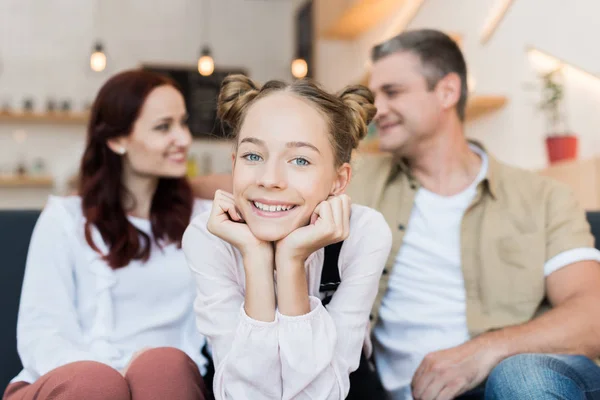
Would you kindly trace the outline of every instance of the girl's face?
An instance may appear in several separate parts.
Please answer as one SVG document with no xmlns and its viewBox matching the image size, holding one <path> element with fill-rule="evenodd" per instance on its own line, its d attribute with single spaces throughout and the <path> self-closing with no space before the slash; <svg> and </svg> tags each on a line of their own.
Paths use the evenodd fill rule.
<svg viewBox="0 0 600 400">
<path fill-rule="evenodd" d="M 258 239 L 272 242 L 283 238 L 296 229 L 309 223 L 312 214 L 317 205 L 331 195 L 337 195 L 342 193 L 350 177 L 350 166 L 346 164 L 336 168 L 326 118 L 309 102 L 292 93 L 278 92 L 267 96 L 255 102 L 248 110 L 238 136 L 237 152 L 233 154 L 233 193 L 237 207 L 252 232 Z"/>
</svg>

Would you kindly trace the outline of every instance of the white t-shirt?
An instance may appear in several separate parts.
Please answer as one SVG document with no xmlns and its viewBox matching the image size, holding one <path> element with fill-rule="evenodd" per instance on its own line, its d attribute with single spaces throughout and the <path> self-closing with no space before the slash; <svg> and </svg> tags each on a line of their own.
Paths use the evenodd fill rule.
<svg viewBox="0 0 600 400">
<path fill-rule="evenodd" d="M 421 187 L 417 192 L 402 246 L 398 252 L 389 282 L 389 288 L 383 299 L 380 311 L 380 322 L 373 332 L 377 366 L 384 386 L 394 400 L 412 399 L 410 385 L 413 375 L 426 354 L 462 344 L 470 339 L 467 326 L 465 293 L 461 262 L 460 232 L 463 215 L 476 196 L 478 184 L 486 177 L 488 166 L 488 157 L 479 147 L 471 146 L 472 150 L 479 154 L 482 160 L 482 167 L 476 178 L 468 188 L 453 196 L 441 196 Z M 566 251 L 549 260 L 544 267 L 546 276 L 558 269 L 571 263 L 587 259 L 600 260 L 600 251 L 586 248 Z"/>
<path fill-rule="evenodd" d="M 196 329 L 193 308 L 195 289 L 192 274 L 187 265 L 183 251 L 174 244 L 164 246 L 162 250 L 153 245 L 149 261 L 134 260 L 126 267 L 114 271 L 87 243 L 84 233 L 85 219 L 82 212 L 80 197 L 59 197 L 51 196 L 34 229 L 28 253 L 17 326 L 17 348 L 25 369 L 11 382 L 23 381 L 31 383 L 53 369 L 72 362 L 86 360 L 102 362 L 116 369 L 124 369 L 134 352 L 146 347 L 174 347 L 183 351 L 195 361 L 201 372 L 205 372 L 206 360 L 200 352 L 205 340 Z M 129 221 L 152 238 L 150 220 L 129 217 Z M 194 215 L 210 209 L 212 202 L 197 200 L 194 205 Z M 94 243 L 104 252 L 108 251 L 97 230 L 93 230 Z"/>
</svg>

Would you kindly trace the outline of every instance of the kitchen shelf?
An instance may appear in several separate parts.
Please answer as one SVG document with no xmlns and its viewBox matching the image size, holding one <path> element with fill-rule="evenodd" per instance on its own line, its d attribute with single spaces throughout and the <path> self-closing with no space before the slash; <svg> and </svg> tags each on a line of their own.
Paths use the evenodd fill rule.
<svg viewBox="0 0 600 400">
<path fill-rule="evenodd" d="M 467 121 L 471 121 L 493 112 L 498 110 L 505 106 L 508 100 L 505 96 L 493 95 L 473 95 L 468 100 L 465 114 Z"/>
<path fill-rule="evenodd" d="M 54 179 L 50 176 L 30 176 L 26 175 L 22 176 L 16 175 L 0 175 L 0 188 L 23 188 L 27 187 L 36 188 L 50 188 L 54 186 Z"/>
<path fill-rule="evenodd" d="M 89 114 L 81 112 L 68 112 L 59 111 L 55 112 L 49 112 L 45 113 L 33 112 L 0 112 L 0 123 L 31 124 L 52 124 L 75 125 L 84 125 L 87 123 Z"/>
</svg>

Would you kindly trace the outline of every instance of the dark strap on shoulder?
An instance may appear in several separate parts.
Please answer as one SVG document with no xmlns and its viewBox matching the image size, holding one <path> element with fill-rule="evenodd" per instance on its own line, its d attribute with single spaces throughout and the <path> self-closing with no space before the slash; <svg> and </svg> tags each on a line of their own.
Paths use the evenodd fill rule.
<svg viewBox="0 0 600 400">
<path fill-rule="evenodd" d="M 320 286 L 320 292 L 327 294 L 321 303 L 325 306 L 329 303 L 334 293 L 337 289 L 341 281 L 338 264 L 339 256 L 343 243 L 343 241 L 326 246 L 324 250 L 324 258 Z"/>
<path fill-rule="evenodd" d="M 370 398 L 377 399 L 385 399 L 385 392 L 380 381 L 371 356 L 369 361 L 362 350 L 360 362 L 358 369 L 349 375 L 350 383 L 350 389 L 346 400 L 361 400 Z M 323 266 L 321 277 L 320 292 L 325 293 L 325 298 L 321 301 L 324 307 L 328 305 L 341 282 L 338 263 L 340 253 L 343 243 L 343 241 L 325 247 Z"/>
</svg>

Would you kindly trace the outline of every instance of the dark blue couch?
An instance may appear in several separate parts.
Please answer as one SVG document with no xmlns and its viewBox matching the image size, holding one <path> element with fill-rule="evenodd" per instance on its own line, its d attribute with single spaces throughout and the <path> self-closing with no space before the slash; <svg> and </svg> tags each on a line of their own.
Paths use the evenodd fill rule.
<svg viewBox="0 0 600 400">
<path fill-rule="evenodd" d="M 19 373 L 22 367 L 16 349 L 16 326 L 18 307 L 27 251 L 32 230 L 39 215 L 39 211 L 14 211 L 0 211 L 0 253 L 2 257 L 0 272 L 0 302 L 3 314 L 2 318 L 3 326 L 0 330 L 0 387 L 3 391 L 10 380 Z M 595 237 L 600 239 L 600 211 L 587 214 Z M 596 240 L 596 247 L 600 249 L 600 240 Z"/>
<path fill-rule="evenodd" d="M 27 252 L 32 231 L 40 212 L 36 210 L 28 210 L 26 211 L 0 211 L 0 253 L 2 257 L 0 264 L 0 304 L 2 308 L 2 320 L 3 324 L 0 330 L 0 388 L 3 392 L 9 381 L 20 372 L 22 366 L 16 350 L 16 325 L 19 302 Z"/>
</svg>

